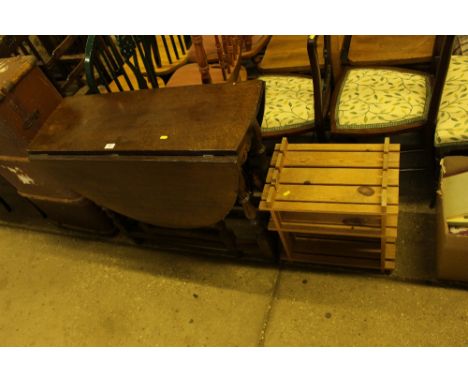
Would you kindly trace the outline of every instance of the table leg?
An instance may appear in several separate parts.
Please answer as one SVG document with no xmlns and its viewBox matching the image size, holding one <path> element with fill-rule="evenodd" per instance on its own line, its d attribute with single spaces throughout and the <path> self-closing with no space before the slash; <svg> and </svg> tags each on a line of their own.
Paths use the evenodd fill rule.
<svg viewBox="0 0 468 382">
<path fill-rule="evenodd" d="M 248 159 L 247 163 L 252 172 L 253 182 L 256 188 L 263 189 L 267 174 L 269 166 L 269 162 L 268 158 L 266 154 L 266 148 L 262 142 L 260 126 L 256 120 L 251 131 L 252 136 L 251 143 L 251 148 L 249 152 Z"/>
</svg>

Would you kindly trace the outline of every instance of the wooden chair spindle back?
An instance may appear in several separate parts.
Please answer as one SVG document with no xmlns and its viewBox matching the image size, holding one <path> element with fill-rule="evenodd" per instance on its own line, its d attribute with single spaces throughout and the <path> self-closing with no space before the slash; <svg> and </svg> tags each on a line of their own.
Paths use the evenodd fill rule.
<svg viewBox="0 0 468 382">
<path fill-rule="evenodd" d="M 154 53 L 151 36 L 116 36 L 115 38 L 111 36 L 89 36 L 86 46 L 85 61 L 85 70 L 86 76 L 91 93 L 98 93 L 104 90 L 108 92 L 116 91 L 132 91 L 140 89 L 155 88 L 159 87 L 152 57 Z M 140 69 L 144 67 L 144 72 Z M 112 83 L 113 89 L 110 88 Z"/>
<path fill-rule="evenodd" d="M 195 50 L 196 58 L 201 76 L 203 84 L 208 84 L 212 83 L 211 76 L 209 70 L 209 66 L 206 53 L 203 44 L 203 39 L 201 35 L 192 36 L 192 42 L 194 46 Z"/>
<path fill-rule="evenodd" d="M 242 42 L 240 36 L 228 36 L 224 35 L 220 36 L 215 36 L 216 51 L 218 58 L 218 64 L 214 64 L 213 67 L 219 67 L 222 72 L 223 80 L 227 82 L 236 82 L 238 78 L 241 64 Z M 210 66 L 208 63 L 207 55 L 203 43 L 203 38 L 201 35 L 192 36 L 192 41 L 195 51 L 196 59 L 200 72 L 203 84 L 208 84 L 213 82 L 210 74 Z"/>
<path fill-rule="evenodd" d="M 324 60 L 324 67 L 323 76 L 321 72 L 317 47 L 318 43 L 318 36 L 309 36 L 307 48 L 313 81 L 314 93 L 315 126 L 319 139 L 323 140 L 325 136 L 324 125 L 331 98 L 333 83 L 333 77 L 331 57 L 331 37 L 328 35 L 323 36 L 324 40 L 323 54 Z"/>
</svg>

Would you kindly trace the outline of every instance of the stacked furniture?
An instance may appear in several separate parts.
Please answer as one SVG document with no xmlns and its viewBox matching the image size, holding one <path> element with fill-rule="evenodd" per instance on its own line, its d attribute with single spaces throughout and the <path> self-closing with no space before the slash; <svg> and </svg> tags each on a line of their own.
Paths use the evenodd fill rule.
<svg viewBox="0 0 468 382">
<path fill-rule="evenodd" d="M 0 175 L 15 187 L 20 195 L 30 200 L 50 219 L 66 227 L 105 234 L 111 234 L 114 229 L 110 221 L 100 208 L 93 204 L 71 189 L 64 186 L 45 170 L 30 162 L 26 150 L 29 143 L 36 135 L 46 120 L 62 100 L 61 95 L 36 65 L 36 59 L 31 56 L 19 56 L 0 60 Z"/>
<path fill-rule="evenodd" d="M 152 36 L 147 35 L 141 36 L 124 35 L 116 36 L 97 36 L 93 35 L 88 37 L 86 45 L 85 66 L 85 72 L 91 94 L 110 92 L 131 91 L 143 89 L 164 87 L 167 81 L 178 68 L 186 64 L 188 52 L 191 41 L 185 36 L 162 35 Z"/>
<path fill-rule="evenodd" d="M 7 57 L 19 55 L 33 55 L 37 60 L 38 64 L 57 89 L 63 95 L 71 95 L 83 89 L 84 59 L 84 49 L 86 41 L 86 36 L 71 35 L 65 36 L 46 36 L 42 35 L 36 36 L 20 35 L 22 36 L 0 36 L 0 57 Z"/>
<path fill-rule="evenodd" d="M 271 36 L 267 35 L 242 35 L 237 37 L 241 38 L 242 56 L 242 60 L 251 60 L 255 63 L 261 55 L 269 43 Z M 203 40 L 204 48 L 208 62 L 211 63 L 218 61 L 218 57 L 216 39 L 214 35 L 205 35 L 199 36 Z M 198 61 L 196 50 L 193 45 L 188 52 L 188 62 L 194 63 Z M 228 37 L 235 37 L 233 36 L 225 36 Z"/>
<path fill-rule="evenodd" d="M 414 132 L 423 133 L 416 142 L 426 150 L 425 165 L 434 163 L 434 145 L 439 156 L 466 153 L 468 139 L 466 115 L 467 82 L 464 57 L 451 57 L 454 36 L 275 36 L 270 40 L 270 36 L 180 36 L 89 36 L 84 65 L 91 93 L 105 93 L 63 99 L 27 56 L 0 67 L 0 77 L 5 74 L 0 103 L 0 174 L 18 190 L 18 200 L 25 200 L 39 212 L 69 227 L 108 232 L 115 225 L 135 241 L 148 240 L 163 248 L 225 253 L 233 255 L 247 254 L 246 246 L 263 253 L 264 258 L 272 258 L 270 235 L 266 235 L 267 212 L 271 212 L 270 229 L 278 232 L 284 246 L 284 260 L 355 266 L 388 271 L 394 269 L 398 208 L 399 145 L 380 143 L 388 134 Z M 0 191 L 1 214 L 11 217 L 11 193 Z M 265 71 L 255 80 L 248 80 L 246 68 L 253 69 L 249 59 L 258 59 L 269 41 L 263 61 L 248 74 L 255 77 L 258 69 Z M 261 138 L 266 138 L 274 158 L 266 178 L 267 161 Z M 65 38 L 52 59 L 73 46 L 73 39 Z M 301 144 L 310 140 L 321 142 L 336 141 L 354 144 Z M 265 177 L 268 183 L 262 194 Z M 405 144 L 406 134 L 399 138 Z"/>
<path fill-rule="evenodd" d="M 215 41 L 217 58 L 216 63 L 210 63 L 206 52 L 204 38 L 200 35 L 192 36 L 192 51 L 194 51 L 196 58 L 196 63 L 187 64 L 176 70 L 169 80 L 166 86 L 180 86 L 204 84 L 217 83 L 231 83 L 247 80 L 247 72 L 245 68 L 241 66 L 242 40 L 239 36 L 213 36 Z"/>
<path fill-rule="evenodd" d="M 245 211 L 243 221 L 254 227 L 253 231 L 258 232 L 258 247 L 265 248 L 265 232 L 252 201 L 252 194 L 255 189 L 261 189 L 268 165 L 261 142 L 259 123 L 262 119 L 264 96 L 264 84 L 260 80 L 233 84 L 190 86 L 70 97 L 65 99 L 51 115 L 28 149 L 32 163 L 52 173 L 66 186 L 104 207 L 116 218 L 116 222 L 130 237 L 141 239 L 150 237 L 171 247 L 184 241 L 173 238 L 180 232 L 195 238 L 193 247 L 199 248 L 208 245 L 207 234 L 213 233 L 211 241 L 223 242 L 223 250 L 242 252 L 226 225 L 225 219 L 236 208 Z M 132 220 L 129 224 L 119 218 L 120 214 Z M 271 251 L 262 249 L 266 256 L 272 257 Z"/>
</svg>

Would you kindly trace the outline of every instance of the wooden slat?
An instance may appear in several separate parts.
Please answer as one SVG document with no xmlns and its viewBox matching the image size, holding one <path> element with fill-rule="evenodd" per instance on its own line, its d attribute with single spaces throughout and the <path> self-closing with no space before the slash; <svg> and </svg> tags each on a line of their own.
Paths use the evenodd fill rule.
<svg viewBox="0 0 468 382">
<path fill-rule="evenodd" d="M 264 186 L 261 196 L 261 200 L 270 202 L 271 200 L 270 193 L 270 189 L 273 187 L 268 184 Z M 264 210 L 272 210 L 265 202 L 264 204 Z"/>
<path fill-rule="evenodd" d="M 397 236 L 396 235 L 397 230 L 395 227 L 395 236 L 391 237 L 386 237 L 386 243 L 389 244 L 396 244 L 396 240 Z"/>
<path fill-rule="evenodd" d="M 323 254 L 348 257 L 355 257 L 380 259 L 380 242 L 378 241 L 370 242 L 353 240 L 325 239 L 304 237 L 302 238 L 296 237 L 295 245 L 294 249 L 295 253 L 310 254 Z"/>
<path fill-rule="evenodd" d="M 288 150 L 289 152 L 294 151 L 319 151 L 342 152 L 382 152 L 384 148 L 385 143 L 381 144 L 295 144 L 289 145 Z M 389 144 L 389 152 L 400 152 L 400 144 Z M 275 144 L 275 151 L 280 150 L 280 144 Z"/>
<path fill-rule="evenodd" d="M 382 184 L 382 171 L 381 169 L 329 168 L 283 168 L 281 175 L 281 183 L 286 184 L 303 184 L 307 182 L 311 184 L 349 185 L 361 185 L 376 186 Z M 399 183 L 399 169 L 392 169 L 388 171 L 388 186 L 397 186 Z M 267 175 L 266 183 L 271 183 L 274 178 L 274 173 L 278 171 L 274 168 L 270 168 Z"/>
<path fill-rule="evenodd" d="M 280 184 L 276 189 L 275 201 L 283 201 L 311 203 L 319 202 L 328 203 L 359 204 L 381 204 L 381 187 L 368 187 L 363 191 L 357 186 L 336 186 L 314 185 L 284 185 Z M 387 196 L 388 204 L 398 204 L 399 192 L 398 187 L 389 187 Z M 272 186 L 266 185 L 265 188 L 268 189 Z M 372 195 L 364 193 L 367 191 Z"/>
<path fill-rule="evenodd" d="M 296 241 L 295 251 L 292 260 L 323 265 L 340 266 L 375 269 L 380 269 L 381 264 L 380 259 L 380 245 L 377 240 L 372 243 L 360 242 L 353 242 L 349 240 L 338 240 L 334 241 L 312 238 L 303 239 L 299 237 Z M 385 259 L 385 271 L 392 271 L 395 267 L 395 245 L 388 245 L 387 252 L 390 256 Z M 349 249 L 346 253 L 343 249 L 344 245 Z"/>
<path fill-rule="evenodd" d="M 288 258 L 292 258 L 293 244 L 293 239 L 289 233 L 281 229 L 282 223 L 281 221 L 278 213 L 273 211 L 271 214 L 271 221 L 272 221 L 276 231 L 277 231 L 280 236 L 285 251 Z"/>
<path fill-rule="evenodd" d="M 353 153 L 349 152 L 340 152 L 332 153 L 323 151 L 321 152 L 292 151 L 288 153 L 287 158 L 284 163 L 284 167 L 306 167 L 329 168 L 382 168 L 382 152 L 357 152 Z M 391 152 L 389 155 L 389 168 L 399 168 L 400 162 L 400 157 L 398 152 Z M 278 152 L 274 152 L 272 158 L 272 163 L 276 162 L 278 156 Z"/>
<path fill-rule="evenodd" d="M 298 202 L 290 202 L 276 201 L 272 207 L 270 207 L 263 201 L 266 199 L 265 188 L 262 197 L 262 202 L 260 202 L 259 209 L 263 211 L 268 211 L 272 210 L 279 211 L 302 212 L 332 213 L 337 214 L 349 213 L 365 215 L 381 215 L 381 206 L 373 204 L 355 204 L 333 203 L 320 203 Z M 398 205 L 388 206 L 388 214 L 398 214 Z"/>
<path fill-rule="evenodd" d="M 307 254 L 295 253 L 292 260 L 307 263 L 312 263 L 320 265 L 328 265 L 350 267 L 354 268 L 375 269 L 380 269 L 380 260 L 376 259 L 360 258 L 352 258 L 340 256 L 334 256 L 318 254 L 312 254 L 314 255 Z M 282 260 L 288 260 L 283 257 Z"/>
<path fill-rule="evenodd" d="M 390 272 L 394 270 L 395 268 L 395 261 L 390 260 L 386 260 L 388 261 L 385 261 L 385 271 L 389 271 Z"/>
<path fill-rule="evenodd" d="M 324 213 L 304 212 L 288 212 L 284 211 L 280 213 L 282 220 L 294 223 L 309 222 L 313 222 L 319 224 L 339 224 L 361 226 L 380 227 L 381 223 L 381 216 L 374 216 L 370 215 L 364 216 L 357 216 L 354 214 L 343 214 L 345 213 L 337 214 Z M 392 227 L 397 227 L 398 219 L 398 214 L 387 215 L 387 226 Z"/>
<path fill-rule="evenodd" d="M 301 237 L 296 237 L 294 249 L 296 253 L 307 254 L 324 254 L 348 257 L 355 257 L 380 259 L 380 242 L 378 241 L 348 240 L 344 238 L 338 239 L 328 239 L 306 236 Z M 396 255 L 396 244 L 387 244 L 387 254 L 386 261 L 395 261 Z"/>
<path fill-rule="evenodd" d="M 373 238 L 381 238 L 382 234 L 381 229 L 373 229 L 369 228 L 365 229 L 362 227 L 356 227 L 352 228 L 348 226 L 344 226 L 322 225 L 310 223 L 295 223 L 283 222 L 281 226 L 281 231 L 310 234 L 334 235 L 337 236 L 364 237 Z M 397 233 L 397 229 L 393 227 L 387 227 L 383 233 L 386 237 L 387 241 L 394 242 L 396 239 Z M 270 222 L 268 225 L 268 229 L 272 231 L 276 231 L 276 227 Z"/>
<path fill-rule="evenodd" d="M 387 241 L 386 246 L 386 255 L 385 259 L 386 261 L 390 260 L 395 261 L 396 257 L 396 247 L 395 243 L 388 243 Z"/>
<path fill-rule="evenodd" d="M 284 167 L 306 167 L 331 168 L 335 167 L 340 168 L 376 168 L 381 169 L 383 160 L 382 156 L 382 152 L 333 152 L 333 153 L 322 151 L 306 152 L 308 151 L 288 151 L 283 164 Z M 400 162 L 400 157 L 399 152 L 389 152 L 389 168 L 399 168 Z M 275 152 L 272 157 L 272 163 L 276 163 L 278 154 Z"/>
</svg>

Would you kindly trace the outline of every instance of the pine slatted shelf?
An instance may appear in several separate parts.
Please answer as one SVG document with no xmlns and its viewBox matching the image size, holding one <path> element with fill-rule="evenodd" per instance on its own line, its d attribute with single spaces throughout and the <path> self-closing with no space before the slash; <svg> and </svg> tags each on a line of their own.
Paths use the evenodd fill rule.
<svg viewBox="0 0 468 382">
<path fill-rule="evenodd" d="M 393 270 L 395 266 L 399 195 L 400 144 L 391 144 L 388 137 L 383 144 L 289 144 L 285 137 L 275 148 L 260 204 L 260 210 L 270 212 L 271 216 L 268 229 L 278 232 L 284 249 L 283 260 L 289 261 L 374 269 L 378 269 L 383 272 Z"/>
</svg>

